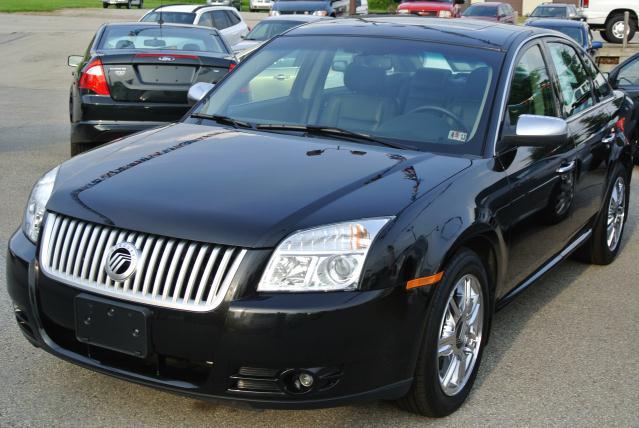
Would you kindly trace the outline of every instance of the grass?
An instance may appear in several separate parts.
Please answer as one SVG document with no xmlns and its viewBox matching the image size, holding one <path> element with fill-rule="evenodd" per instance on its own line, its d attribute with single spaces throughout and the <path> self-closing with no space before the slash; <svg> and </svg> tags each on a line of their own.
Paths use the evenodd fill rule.
<svg viewBox="0 0 639 428">
<path fill-rule="evenodd" d="M 0 0 L 0 12 L 44 12 L 67 8 L 101 8 L 103 3 L 99 0 Z M 177 1 L 144 0 L 144 8 L 147 9 L 156 7 L 161 5 L 161 3 L 167 4 L 179 2 Z M 204 0 L 180 0 L 179 3 L 203 4 Z M 248 10 L 248 0 L 247 0 L 246 5 Z M 116 6 L 110 6 L 111 9 Z"/>
</svg>

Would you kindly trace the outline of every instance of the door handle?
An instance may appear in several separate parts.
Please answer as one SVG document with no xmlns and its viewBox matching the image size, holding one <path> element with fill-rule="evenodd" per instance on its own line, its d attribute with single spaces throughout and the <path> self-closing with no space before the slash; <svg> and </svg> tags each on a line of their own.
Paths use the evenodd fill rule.
<svg viewBox="0 0 639 428">
<path fill-rule="evenodd" d="M 556 170 L 557 173 L 562 174 L 568 173 L 574 169 L 576 165 L 576 161 L 572 159 L 572 161 L 565 163 L 564 163 L 558 168 Z"/>
</svg>

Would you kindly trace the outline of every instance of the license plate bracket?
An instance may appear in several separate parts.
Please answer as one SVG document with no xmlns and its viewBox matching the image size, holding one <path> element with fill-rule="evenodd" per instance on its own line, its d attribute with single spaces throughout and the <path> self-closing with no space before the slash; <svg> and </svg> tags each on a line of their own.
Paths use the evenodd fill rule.
<svg viewBox="0 0 639 428">
<path fill-rule="evenodd" d="M 145 358 L 150 353 L 148 320 L 151 314 L 150 310 L 136 306 L 101 298 L 83 293 L 76 296 L 74 301 L 75 315 L 76 338 L 80 342 L 104 348 L 140 358 Z"/>
</svg>

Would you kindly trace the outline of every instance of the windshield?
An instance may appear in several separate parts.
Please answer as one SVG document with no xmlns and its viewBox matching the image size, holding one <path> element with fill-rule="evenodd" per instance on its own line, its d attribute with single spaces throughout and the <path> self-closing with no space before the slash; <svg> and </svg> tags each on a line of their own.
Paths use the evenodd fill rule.
<svg viewBox="0 0 639 428">
<path fill-rule="evenodd" d="M 502 53 L 480 49 L 407 40 L 367 37 L 351 37 L 347 42 L 340 36 L 297 36 L 276 39 L 252 55 L 228 76 L 196 110 L 199 115 L 224 116 L 256 126 L 268 124 L 329 127 L 365 134 L 378 140 L 427 151 L 439 151 L 467 154 L 480 154 L 497 73 L 502 57 Z"/>
<path fill-rule="evenodd" d="M 141 20 L 143 22 L 158 22 L 161 20 L 165 23 L 190 24 L 193 24 L 195 17 L 195 13 L 179 12 L 151 12 L 144 16 Z"/>
<path fill-rule="evenodd" d="M 194 51 L 218 53 L 229 53 L 216 31 L 196 28 L 182 28 L 166 26 L 146 26 L 142 27 L 128 26 L 117 26 L 107 27 L 100 39 L 98 49 L 103 50 L 125 49 L 148 50 L 165 50 Z"/>
<path fill-rule="evenodd" d="M 466 10 L 463 14 L 465 16 L 472 16 L 493 17 L 497 15 L 497 7 L 487 6 L 479 6 L 473 5 Z"/>
<path fill-rule="evenodd" d="M 573 27 L 565 26 L 563 27 L 552 27 L 551 29 L 561 32 L 575 40 L 581 45 L 583 45 L 583 34 L 580 28 L 576 27 Z"/>
<path fill-rule="evenodd" d="M 534 9 L 534 10 L 530 16 L 533 17 L 555 17 L 560 18 L 566 16 L 566 11 L 565 7 L 549 6 L 541 6 Z"/>
<path fill-rule="evenodd" d="M 299 21 L 278 21 L 271 20 L 267 21 L 263 21 L 257 24 L 253 29 L 245 38 L 247 40 L 252 40 L 263 41 L 268 40 L 275 36 L 280 34 L 293 27 L 303 24 L 305 22 Z"/>
</svg>

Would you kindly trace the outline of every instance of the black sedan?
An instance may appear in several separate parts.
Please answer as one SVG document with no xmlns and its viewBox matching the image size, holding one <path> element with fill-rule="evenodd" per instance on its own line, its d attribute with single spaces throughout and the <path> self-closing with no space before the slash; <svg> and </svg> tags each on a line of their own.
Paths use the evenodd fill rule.
<svg viewBox="0 0 639 428">
<path fill-rule="evenodd" d="M 235 64 L 231 49 L 215 29 L 178 25 L 160 25 L 153 23 L 106 24 L 98 30 L 84 56 L 69 56 L 69 65 L 75 67 L 74 80 L 70 90 L 69 104 L 71 125 L 71 156 L 120 137 L 166 123 L 179 120 L 190 108 L 187 102 L 187 91 L 192 84 L 198 82 L 217 83 Z"/>
<path fill-rule="evenodd" d="M 106 374 L 196 397 L 224 399 L 266 407 L 309 408 L 376 399 L 397 399 L 406 410 L 438 417 L 455 411 L 469 395 L 489 337 L 492 315 L 573 252 L 589 263 L 610 264 L 621 249 L 628 204 L 632 162 L 631 148 L 618 123 L 624 93 L 613 91 L 585 53 L 569 37 L 535 28 L 422 18 L 382 17 L 317 22 L 288 31 L 260 48 L 201 100 L 183 121 L 115 142 L 66 162 L 45 174 L 30 195 L 22 228 L 11 238 L 7 260 L 7 282 L 20 328 L 30 342 L 63 359 Z"/>
</svg>

